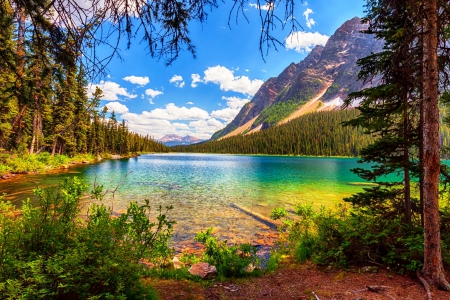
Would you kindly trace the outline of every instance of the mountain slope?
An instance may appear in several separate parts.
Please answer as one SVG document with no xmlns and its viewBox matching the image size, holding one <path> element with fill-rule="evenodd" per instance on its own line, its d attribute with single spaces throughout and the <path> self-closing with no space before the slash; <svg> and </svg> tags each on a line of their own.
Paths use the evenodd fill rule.
<svg viewBox="0 0 450 300">
<path fill-rule="evenodd" d="M 200 144 L 185 146 L 177 146 L 171 149 L 178 152 L 213 153 L 244 154 L 298 155 L 325 156 L 357 156 L 360 150 L 372 143 L 374 139 L 371 135 L 364 134 L 362 130 L 348 126 L 341 126 L 341 123 L 357 117 L 358 111 L 354 109 L 344 110 L 325 111 L 303 115 L 286 124 L 269 128 L 269 129 L 245 136 L 241 135 L 234 136 L 224 139 L 208 141 Z"/>
<path fill-rule="evenodd" d="M 202 140 L 197 138 L 189 135 L 187 135 L 184 137 L 179 136 L 174 134 L 168 134 L 158 140 L 162 143 L 167 146 L 184 145 L 188 145 L 198 143 L 202 141 L 204 140 Z"/>
<path fill-rule="evenodd" d="M 361 30 L 367 29 L 367 24 L 361 24 L 361 19 L 355 17 L 342 25 L 329 39 L 324 47 L 316 46 L 305 59 L 297 64 L 292 63 L 277 77 L 271 78 L 264 83 L 251 101 L 244 106 L 234 120 L 222 130 L 215 133 L 211 139 L 216 139 L 259 131 L 294 119 L 307 112 L 331 109 L 336 106 L 352 92 L 357 91 L 369 85 L 357 80 L 357 74 L 359 69 L 356 64 L 357 60 L 381 49 L 384 44 L 380 41 L 376 40 L 370 35 L 360 33 Z"/>
</svg>

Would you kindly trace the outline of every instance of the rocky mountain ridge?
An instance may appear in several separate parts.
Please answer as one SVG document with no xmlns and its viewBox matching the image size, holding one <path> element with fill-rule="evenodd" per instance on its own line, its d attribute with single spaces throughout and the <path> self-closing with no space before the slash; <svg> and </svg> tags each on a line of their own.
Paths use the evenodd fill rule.
<svg viewBox="0 0 450 300">
<path fill-rule="evenodd" d="M 168 134 L 157 140 L 167 146 L 184 145 L 194 144 L 202 141 L 204 141 L 193 136 L 187 135 L 184 137 L 174 134 Z"/>
<path fill-rule="evenodd" d="M 368 24 L 362 24 L 360 18 L 355 17 L 345 23 L 330 37 L 325 46 L 315 46 L 305 59 L 296 64 L 292 63 L 277 77 L 272 77 L 265 82 L 254 96 L 252 100 L 244 106 L 232 122 L 223 129 L 215 133 L 211 139 L 217 139 L 234 135 L 251 133 L 277 125 L 308 112 L 320 110 L 328 110 L 339 106 L 349 93 L 353 92 L 377 83 L 378 82 L 366 83 L 357 80 L 359 68 L 356 64 L 357 60 L 382 49 L 383 42 L 375 39 L 372 35 L 360 33 L 367 28 Z"/>
</svg>

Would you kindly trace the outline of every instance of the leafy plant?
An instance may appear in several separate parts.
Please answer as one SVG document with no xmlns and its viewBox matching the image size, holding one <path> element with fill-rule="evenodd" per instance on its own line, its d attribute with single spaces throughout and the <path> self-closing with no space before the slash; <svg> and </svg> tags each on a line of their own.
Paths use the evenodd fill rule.
<svg viewBox="0 0 450 300">
<path fill-rule="evenodd" d="M 196 235 L 195 240 L 202 243 L 206 247 L 203 260 L 213 265 L 217 268 L 218 274 L 225 277 L 241 277 L 253 272 L 249 272 L 249 267 L 258 265 L 258 258 L 256 254 L 257 248 L 247 243 L 245 244 L 240 244 L 233 246 L 227 245 L 227 241 L 218 242 L 217 237 L 211 236 L 212 228 L 208 228 L 205 232 L 201 232 Z"/>
<path fill-rule="evenodd" d="M 83 181 L 76 178 L 63 180 L 57 189 L 38 189 L 34 191 L 38 198 L 37 206 L 33 206 L 28 200 L 23 204 L 20 215 L 10 203 L 0 202 L 0 299 L 134 299 L 155 299 L 156 295 L 152 289 L 142 285 L 140 279 L 143 272 L 143 262 L 148 261 L 158 265 L 167 260 L 172 251 L 169 247 L 168 241 L 172 233 L 172 223 L 160 207 L 154 222 L 150 218 L 150 207 L 148 201 L 141 205 L 134 202 L 129 205 L 126 212 L 117 218 L 112 216 L 112 211 L 101 202 L 101 197 L 93 198 L 99 202 L 91 204 L 86 220 L 80 218 L 80 198 L 87 186 Z M 101 195 L 102 188 L 97 186 L 93 194 L 97 196 Z"/>
<path fill-rule="evenodd" d="M 282 250 L 293 253 L 299 261 L 309 260 L 321 265 L 332 265 L 345 268 L 351 265 L 361 265 L 372 264 L 390 266 L 401 272 L 418 270 L 422 267 L 423 253 L 423 229 L 419 226 L 409 226 L 403 223 L 400 215 L 388 218 L 372 209 L 365 208 L 356 208 L 349 210 L 345 205 L 339 205 L 333 209 L 327 209 L 323 207 L 317 209 L 311 204 L 296 205 L 294 217 L 285 216 L 279 208 L 272 213 L 273 217 L 283 218 L 283 224 L 279 229 L 281 238 L 280 245 Z"/>
</svg>

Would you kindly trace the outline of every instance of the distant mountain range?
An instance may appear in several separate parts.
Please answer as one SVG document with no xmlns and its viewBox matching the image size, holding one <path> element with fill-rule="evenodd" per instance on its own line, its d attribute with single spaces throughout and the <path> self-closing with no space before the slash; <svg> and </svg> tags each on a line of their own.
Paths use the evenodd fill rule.
<svg viewBox="0 0 450 300">
<path fill-rule="evenodd" d="M 184 137 L 179 136 L 174 134 L 168 134 L 158 140 L 160 142 L 167 146 L 183 145 L 187 145 L 194 144 L 205 141 L 189 135 L 187 135 Z"/>
<path fill-rule="evenodd" d="M 359 68 L 356 64 L 357 60 L 381 50 L 385 42 L 375 39 L 373 35 L 360 33 L 368 28 L 368 24 L 362 24 L 360 18 L 355 17 L 345 23 L 330 37 L 325 46 L 315 46 L 305 59 L 298 63 L 291 63 L 279 76 L 268 79 L 260 88 L 251 101 L 244 106 L 232 122 L 212 136 L 213 141 L 238 135 L 245 135 L 283 124 L 304 114 L 317 111 L 332 110 L 338 108 L 349 93 L 357 91 L 370 86 L 379 84 L 377 80 L 366 83 L 357 80 Z"/>
</svg>

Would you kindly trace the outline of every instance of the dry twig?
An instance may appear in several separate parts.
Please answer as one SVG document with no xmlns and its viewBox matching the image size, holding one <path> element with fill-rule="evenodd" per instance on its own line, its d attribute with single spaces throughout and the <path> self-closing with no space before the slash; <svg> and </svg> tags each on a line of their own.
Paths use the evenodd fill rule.
<svg viewBox="0 0 450 300">
<path fill-rule="evenodd" d="M 320 299 L 317 294 L 313 291 L 314 292 L 312 292 L 316 299 L 316 300 L 320 300 Z"/>
</svg>

